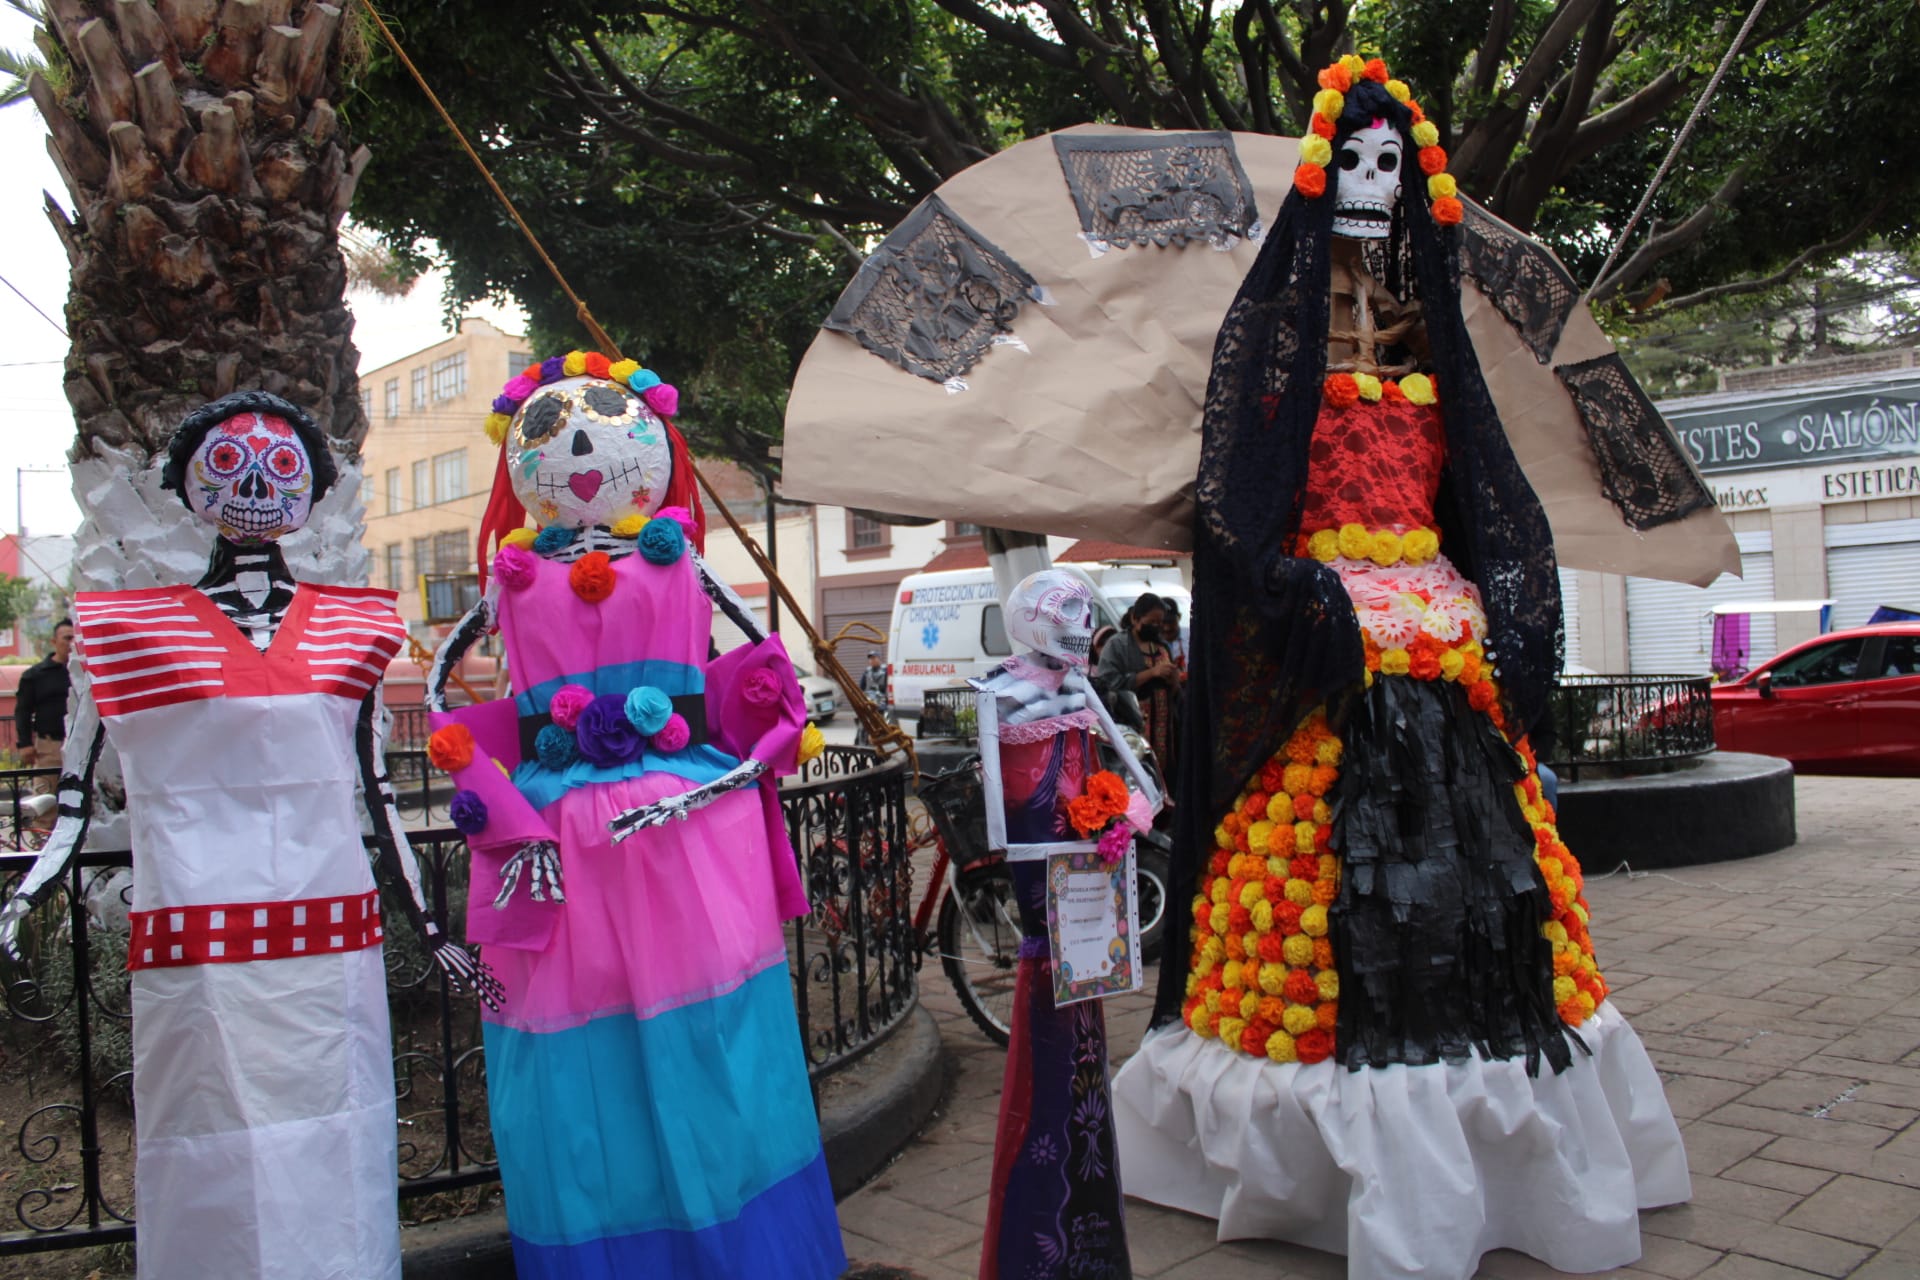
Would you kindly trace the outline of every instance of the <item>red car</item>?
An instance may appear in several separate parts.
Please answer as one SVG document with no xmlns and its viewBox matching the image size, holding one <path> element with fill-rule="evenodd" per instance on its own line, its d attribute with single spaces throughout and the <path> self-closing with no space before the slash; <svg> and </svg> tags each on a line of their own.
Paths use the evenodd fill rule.
<svg viewBox="0 0 1920 1280">
<path fill-rule="evenodd" d="M 1790 760 L 1799 772 L 1891 776 L 1920 776 L 1920 623 L 1891 623 L 1828 633 L 1788 649 L 1737 680 L 1711 689 L 1716 744 L 1720 749 L 1778 756 Z"/>
</svg>

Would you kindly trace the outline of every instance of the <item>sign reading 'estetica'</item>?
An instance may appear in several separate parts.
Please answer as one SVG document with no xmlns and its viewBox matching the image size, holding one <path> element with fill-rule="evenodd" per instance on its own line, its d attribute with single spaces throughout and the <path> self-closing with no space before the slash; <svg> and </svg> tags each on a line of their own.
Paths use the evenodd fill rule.
<svg viewBox="0 0 1920 1280">
<path fill-rule="evenodd" d="M 1703 472 L 1824 463 L 1920 453 L 1920 378 L 1862 389 L 1839 384 L 1747 402 L 1673 411 L 1666 415 L 1682 445 Z"/>
</svg>

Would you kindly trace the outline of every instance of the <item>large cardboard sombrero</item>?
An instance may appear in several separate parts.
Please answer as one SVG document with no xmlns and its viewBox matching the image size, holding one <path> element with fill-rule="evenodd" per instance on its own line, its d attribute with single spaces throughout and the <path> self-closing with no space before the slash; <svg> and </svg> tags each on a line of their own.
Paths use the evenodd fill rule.
<svg viewBox="0 0 1920 1280">
<path fill-rule="evenodd" d="M 1158 548 L 1189 548 L 1203 398 L 1218 325 L 1258 251 L 1261 219 L 1274 216 L 1292 181 L 1297 140 L 1258 134 L 1185 133 L 1083 126 L 1019 143 L 945 182 L 871 256 L 806 354 L 788 402 L 782 489 L 792 499 Z M 1547 512 L 1562 565 L 1702 584 L 1740 567 L 1735 540 L 1693 465 L 1594 321 L 1570 276 L 1550 251 L 1470 203 L 1462 229 L 1463 309 L 1480 364 L 1516 453 Z"/>
</svg>

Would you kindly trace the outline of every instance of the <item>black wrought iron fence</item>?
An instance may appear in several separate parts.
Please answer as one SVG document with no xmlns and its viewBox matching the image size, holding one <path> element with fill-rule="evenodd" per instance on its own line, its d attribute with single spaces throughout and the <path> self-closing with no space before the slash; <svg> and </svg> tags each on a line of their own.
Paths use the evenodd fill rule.
<svg viewBox="0 0 1920 1280">
<path fill-rule="evenodd" d="M 43 844 L 53 821 L 51 808 L 43 797 L 52 795 L 60 770 L 56 767 L 0 771 L 0 852 L 32 851 Z"/>
<path fill-rule="evenodd" d="M 1626 769 L 1657 769 L 1715 749 L 1709 678 L 1703 677 L 1652 675 L 1564 675 L 1549 700 L 1555 738 L 1546 756 L 1548 765 L 1575 781 L 1583 768 L 1601 765 Z"/>
<path fill-rule="evenodd" d="M 923 739 L 952 739 L 970 741 L 977 735 L 977 713 L 975 692 L 967 687 L 927 690 L 923 697 L 923 707 L 916 728 L 916 736 Z"/>
<path fill-rule="evenodd" d="M 0 1257 L 130 1240 L 134 1232 L 131 1008 L 126 961 L 130 860 L 126 853 L 90 853 L 75 859 L 57 890 L 23 922 L 21 964 L 0 956 L 6 1015 L 0 1023 L 0 1118 L 17 1123 L 11 1159 L 0 1152 L 0 1183 L 13 1194 L 12 1223 L 0 1222 Z M 811 1078 L 816 1082 L 880 1043 L 910 1012 L 917 997 L 918 953 L 912 938 L 912 871 L 906 836 L 907 765 L 860 748 L 831 748 L 781 788 L 780 801 L 814 911 L 788 928 L 790 971 Z M 389 929 L 386 949 L 399 1123 L 400 1193 L 403 1200 L 497 1180 L 490 1130 L 479 1008 L 473 997 L 453 995 L 411 929 Z M 465 841 L 449 828 L 410 832 L 433 916 L 454 937 L 464 937 L 468 867 Z M 30 851 L 0 854 L 0 900 L 10 897 L 34 859 Z M 29 794 L 27 771 L 0 773 L 0 798 Z M 388 920 L 406 919 L 399 901 L 384 905 Z"/>
</svg>

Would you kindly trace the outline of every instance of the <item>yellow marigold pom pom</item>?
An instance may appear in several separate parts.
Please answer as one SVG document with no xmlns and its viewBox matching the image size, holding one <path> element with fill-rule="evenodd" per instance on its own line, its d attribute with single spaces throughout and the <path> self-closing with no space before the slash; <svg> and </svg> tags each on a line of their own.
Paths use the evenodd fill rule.
<svg viewBox="0 0 1920 1280">
<path fill-rule="evenodd" d="M 1209 1012 L 1205 1003 L 1198 1003 L 1193 1006 L 1189 1016 L 1189 1025 L 1196 1034 L 1205 1037 L 1210 1037 L 1212 1033 Z"/>
<path fill-rule="evenodd" d="M 1301 916 L 1301 927 L 1304 935 L 1311 938 L 1324 937 L 1328 930 L 1328 913 L 1326 907 L 1316 903 L 1306 907 Z"/>
<path fill-rule="evenodd" d="M 1379 378 L 1370 374 L 1357 372 L 1352 375 L 1361 398 L 1369 402 L 1378 401 L 1383 393 L 1383 387 Z"/>
<path fill-rule="evenodd" d="M 489 414 L 485 421 L 485 432 L 490 442 L 497 445 L 503 442 L 511 426 L 511 415 L 496 412 Z"/>
<path fill-rule="evenodd" d="M 1250 990 L 1241 1000 L 1239 1007 L 1240 1018 L 1246 1021 L 1250 1021 L 1257 1016 L 1258 1008 L 1261 998 L 1260 993 Z"/>
<path fill-rule="evenodd" d="M 1217 904 L 1210 910 L 1209 925 L 1213 933 L 1223 936 L 1227 932 L 1230 916 L 1229 908 L 1224 904 Z"/>
<path fill-rule="evenodd" d="M 1311 964 L 1313 957 L 1313 939 L 1303 934 L 1297 934 L 1286 938 L 1283 944 L 1283 957 L 1287 964 L 1295 968 L 1306 968 Z"/>
<path fill-rule="evenodd" d="M 821 731 L 814 724 L 808 724 L 802 734 L 799 746 L 798 758 L 801 763 L 805 763 L 821 755 L 827 744 Z"/>
<path fill-rule="evenodd" d="M 1347 523 L 1340 528 L 1337 535 L 1340 553 L 1348 558 L 1357 560 L 1367 558 L 1371 543 L 1370 534 L 1363 525 L 1356 523 Z"/>
<path fill-rule="evenodd" d="M 1387 91 L 1395 100 L 1404 104 L 1410 101 L 1411 94 L 1409 86 L 1403 81 L 1396 79 L 1390 79 L 1385 86 Z"/>
<path fill-rule="evenodd" d="M 632 374 L 639 371 L 641 365 L 637 361 L 629 359 L 622 359 L 611 364 L 609 370 L 609 378 L 614 381 L 625 384 Z"/>
<path fill-rule="evenodd" d="M 1237 992 L 1244 987 L 1246 980 L 1245 966 L 1243 962 L 1230 960 L 1222 968 L 1222 986 L 1229 992 Z M 1223 1001 L 1238 997 L 1223 997 Z"/>
<path fill-rule="evenodd" d="M 1318 860 L 1318 877 L 1323 880 L 1331 880 L 1336 878 L 1338 873 L 1338 859 L 1332 854 L 1322 854 Z"/>
<path fill-rule="evenodd" d="M 1456 197 L 1458 193 L 1457 182 L 1453 176 L 1443 171 L 1430 177 L 1427 184 L 1429 197 L 1433 199 Z"/>
<path fill-rule="evenodd" d="M 1590 924 L 1590 919 L 1589 914 L 1584 904 L 1576 901 L 1571 908 L 1573 913 L 1575 914 L 1582 924 Z"/>
<path fill-rule="evenodd" d="M 1251 825 L 1248 830 L 1248 848 L 1254 855 L 1263 857 L 1269 855 L 1271 838 L 1274 828 L 1274 823 L 1270 821 L 1261 821 Z"/>
<path fill-rule="evenodd" d="M 537 532 L 529 528 L 522 528 L 511 531 L 500 539 L 500 546 L 512 546 L 524 549 L 532 547 L 537 537 Z"/>
<path fill-rule="evenodd" d="M 1296 763 L 1285 766 L 1282 776 L 1282 790 L 1289 796 L 1295 796 L 1308 792 L 1312 779 L 1312 766 Z"/>
<path fill-rule="evenodd" d="M 1224 1044 L 1237 1050 L 1247 1022 L 1239 1017 L 1221 1016 L 1218 1025 L 1218 1034 Z"/>
<path fill-rule="evenodd" d="M 1285 896 L 1289 902 L 1305 907 L 1312 906 L 1312 882 L 1295 877 L 1285 881 Z"/>
<path fill-rule="evenodd" d="M 586 370 L 586 353 L 577 350 L 568 352 L 563 360 L 563 373 L 570 377 L 583 375 Z"/>
<path fill-rule="evenodd" d="M 1313 815 L 1312 819 L 1316 825 L 1322 826 L 1327 825 L 1331 822 L 1331 810 L 1324 800 L 1315 800 L 1313 808 Z"/>
<path fill-rule="evenodd" d="M 1431 560 L 1437 555 L 1439 548 L 1439 537 L 1430 529 L 1422 527 L 1412 529 L 1402 536 L 1402 554 L 1409 563 L 1420 564 Z"/>
<path fill-rule="evenodd" d="M 1315 825 L 1309 821 L 1302 821 L 1294 824 L 1294 839 L 1295 853 L 1303 856 L 1312 854 L 1316 851 L 1314 845 Z"/>
<path fill-rule="evenodd" d="M 1309 537 L 1308 548 L 1309 554 L 1315 559 L 1324 563 L 1332 562 L 1339 555 L 1339 537 L 1336 531 L 1327 529 L 1317 531 Z"/>
<path fill-rule="evenodd" d="M 1285 879 L 1289 873 L 1287 859 L 1277 856 L 1270 856 L 1266 862 L 1266 873 Z"/>
<path fill-rule="evenodd" d="M 1410 656 L 1407 650 L 1396 647 L 1384 651 L 1381 656 L 1380 670 L 1384 675 L 1406 675 L 1410 669 Z"/>
<path fill-rule="evenodd" d="M 1199 972 L 1190 972 L 1186 981 L 1185 994 L 1190 998 L 1198 988 L 1201 976 Z"/>
<path fill-rule="evenodd" d="M 1278 1063 L 1292 1063 L 1298 1060 L 1295 1039 L 1284 1031 L 1276 1031 L 1267 1039 L 1266 1052 L 1269 1059 Z"/>
<path fill-rule="evenodd" d="M 1543 856 L 1535 860 L 1544 877 L 1550 884 L 1564 876 L 1564 866 L 1557 857 Z"/>
<path fill-rule="evenodd" d="M 1339 978 L 1336 970 L 1323 970 L 1315 975 L 1315 981 L 1323 1000 L 1328 1001 L 1333 1001 L 1337 999 L 1339 994 Z"/>
<path fill-rule="evenodd" d="M 1413 125 L 1411 132 L 1412 140 L 1417 147 L 1423 148 L 1437 145 L 1439 141 L 1439 132 L 1436 124 L 1429 120 Z"/>
<path fill-rule="evenodd" d="M 1365 60 L 1358 55 L 1350 53 L 1342 56 L 1339 60 L 1339 64 L 1347 70 L 1356 79 L 1362 76 L 1366 65 Z"/>
<path fill-rule="evenodd" d="M 1341 742 L 1333 737 L 1321 742 L 1316 748 L 1315 757 L 1317 763 L 1330 766 L 1338 766 L 1342 757 L 1343 746 Z"/>
<path fill-rule="evenodd" d="M 1464 657 L 1456 650 L 1447 650 L 1442 653 L 1439 662 L 1441 673 L 1444 679 L 1450 681 L 1457 680 L 1464 666 Z"/>
<path fill-rule="evenodd" d="M 1595 1011 L 1597 1006 L 1593 996 L 1587 992 L 1581 990 L 1574 998 L 1575 1003 L 1581 1008 L 1584 1014 L 1591 1016 Z"/>
<path fill-rule="evenodd" d="M 1212 903 L 1219 905 L 1226 904 L 1230 886 L 1229 881 L 1223 877 L 1215 879 L 1209 887 L 1209 897 Z"/>
<path fill-rule="evenodd" d="M 1264 901 L 1264 885 L 1258 882 L 1250 882 L 1242 888 L 1239 898 L 1239 905 L 1251 911 L 1255 905 Z"/>
<path fill-rule="evenodd" d="M 1266 994 L 1276 996 L 1281 994 L 1288 971 L 1285 965 L 1268 963 L 1260 966 L 1257 979 L 1260 987 Z"/>
<path fill-rule="evenodd" d="M 1222 826 L 1216 826 L 1214 833 L 1217 848 L 1231 850 L 1234 846 L 1233 836 Z"/>
<path fill-rule="evenodd" d="M 1273 905 L 1263 898 L 1250 908 L 1250 913 L 1255 931 L 1260 934 L 1271 932 L 1273 925 Z"/>
<path fill-rule="evenodd" d="M 1285 1031 L 1296 1037 L 1314 1029 L 1318 1025 L 1313 1010 L 1307 1006 L 1294 1004 L 1287 1007 L 1282 1017 L 1282 1026 Z"/>
<path fill-rule="evenodd" d="M 1218 1013 L 1221 1006 L 1222 1000 L 1222 991 L 1209 989 L 1204 996 L 1204 1005 L 1209 1013 Z"/>
<path fill-rule="evenodd" d="M 1331 147 L 1328 140 L 1310 132 L 1300 140 L 1299 156 L 1300 162 L 1324 168 L 1331 160 Z"/>
<path fill-rule="evenodd" d="M 1375 563 L 1383 567 L 1392 566 L 1400 560 L 1402 552 L 1402 543 L 1399 535 L 1389 530 L 1382 530 L 1372 536 L 1368 557 Z"/>
<path fill-rule="evenodd" d="M 1574 979 L 1568 976 L 1554 978 L 1553 987 L 1553 996 L 1556 1006 L 1562 1004 L 1576 996 L 1577 988 Z"/>
<path fill-rule="evenodd" d="M 648 517 L 636 514 L 631 514 L 612 524 L 610 531 L 613 536 L 620 538 L 637 538 L 641 531 L 650 522 Z"/>
<path fill-rule="evenodd" d="M 1330 89 L 1323 89 L 1316 93 L 1312 101 L 1312 108 L 1329 121 L 1336 121 L 1344 108 L 1345 96 L 1338 91 Z"/>
</svg>

